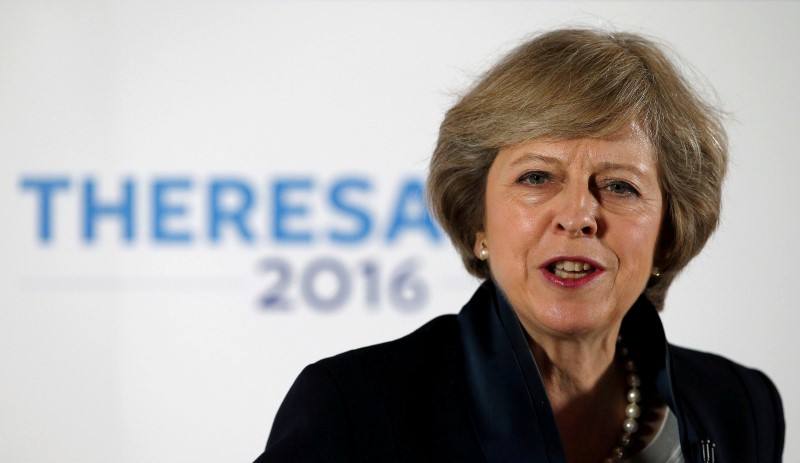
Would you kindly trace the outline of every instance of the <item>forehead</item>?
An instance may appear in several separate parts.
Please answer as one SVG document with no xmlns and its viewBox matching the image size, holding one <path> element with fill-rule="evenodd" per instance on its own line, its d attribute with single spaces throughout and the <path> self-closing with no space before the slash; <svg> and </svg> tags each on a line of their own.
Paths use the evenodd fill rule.
<svg viewBox="0 0 800 463">
<path fill-rule="evenodd" d="M 560 140 L 544 137 L 503 148 L 499 151 L 494 163 L 498 167 L 512 168 L 533 163 L 541 163 L 564 167 L 579 167 L 583 166 L 597 168 L 612 166 L 628 166 L 643 172 L 657 172 L 656 153 L 655 148 L 641 130 L 633 129 L 605 137 Z"/>
</svg>

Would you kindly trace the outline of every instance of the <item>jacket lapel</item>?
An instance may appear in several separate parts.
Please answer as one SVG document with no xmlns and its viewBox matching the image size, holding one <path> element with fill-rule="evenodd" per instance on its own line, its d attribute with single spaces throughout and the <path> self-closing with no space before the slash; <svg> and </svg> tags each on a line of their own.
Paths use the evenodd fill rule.
<svg viewBox="0 0 800 463">
<path fill-rule="evenodd" d="M 478 290 L 458 316 L 459 329 L 462 338 L 466 391 L 474 428 L 487 462 L 492 463 L 518 462 L 523 461 L 561 463 L 566 461 L 554 416 L 537 368 L 526 341 L 523 331 L 513 310 L 491 281 L 487 281 Z M 667 343 L 659 316 L 647 299 L 642 295 L 624 318 L 620 331 L 640 368 L 640 375 L 651 392 L 659 395 L 677 417 L 684 456 L 687 462 L 695 461 L 700 434 L 694 419 L 682 412 L 683 407 L 676 399 L 672 382 L 672 367 Z"/>
<path fill-rule="evenodd" d="M 528 461 L 537 462 L 564 463 L 565 459 L 555 420 L 545 390 L 515 314 L 503 297 L 498 295 L 491 282 L 485 282 L 458 316 L 463 345 L 467 392 L 473 424 L 487 463 L 499 463 Z"/>
</svg>

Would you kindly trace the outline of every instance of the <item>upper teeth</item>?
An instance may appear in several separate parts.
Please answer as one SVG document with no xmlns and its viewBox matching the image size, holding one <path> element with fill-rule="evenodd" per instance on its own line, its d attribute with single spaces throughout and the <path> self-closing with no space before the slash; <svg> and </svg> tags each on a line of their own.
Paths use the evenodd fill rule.
<svg viewBox="0 0 800 463">
<path fill-rule="evenodd" d="M 585 262 L 567 261 L 559 261 L 555 263 L 555 268 L 566 271 L 574 271 L 589 270 L 593 268 L 593 266 Z"/>
</svg>

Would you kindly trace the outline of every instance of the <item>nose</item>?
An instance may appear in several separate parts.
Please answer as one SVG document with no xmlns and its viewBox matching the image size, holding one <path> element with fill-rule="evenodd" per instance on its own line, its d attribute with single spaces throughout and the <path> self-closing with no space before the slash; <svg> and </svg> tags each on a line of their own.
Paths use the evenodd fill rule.
<svg viewBox="0 0 800 463">
<path fill-rule="evenodd" d="M 598 220 L 597 216 L 598 202 L 590 189 L 585 187 L 579 187 L 567 188 L 560 193 L 561 197 L 556 206 L 556 211 L 554 220 L 555 226 L 557 232 L 566 234 L 571 237 L 595 236 L 598 231 Z"/>
</svg>

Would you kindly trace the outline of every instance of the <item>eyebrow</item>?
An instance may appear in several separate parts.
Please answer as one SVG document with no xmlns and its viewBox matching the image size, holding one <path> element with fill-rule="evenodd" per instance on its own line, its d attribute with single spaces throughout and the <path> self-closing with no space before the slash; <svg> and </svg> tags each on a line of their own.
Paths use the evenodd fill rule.
<svg viewBox="0 0 800 463">
<path fill-rule="evenodd" d="M 645 172 L 637 166 L 629 164 L 624 164 L 609 162 L 601 162 L 599 165 L 599 171 L 616 170 L 622 170 L 627 171 L 639 177 L 643 177 L 645 174 Z"/>
<path fill-rule="evenodd" d="M 532 153 L 525 153 L 510 163 L 510 167 L 514 167 L 532 162 L 541 162 L 549 165 L 560 166 L 564 165 L 564 161 L 558 157 Z M 641 177 L 645 176 L 645 172 L 637 166 L 632 164 L 625 164 L 605 161 L 598 164 L 598 171 L 622 170 L 629 172 L 637 177 Z"/>
<path fill-rule="evenodd" d="M 562 160 L 556 157 L 532 153 L 525 153 L 513 161 L 510 165 L 510 167 L 515 167 L 519 165 L 525 164 L 536 161 L 545 163 L 551 165 L 557 165 L 559 166 L 563 164 Z"/>
</svg>

